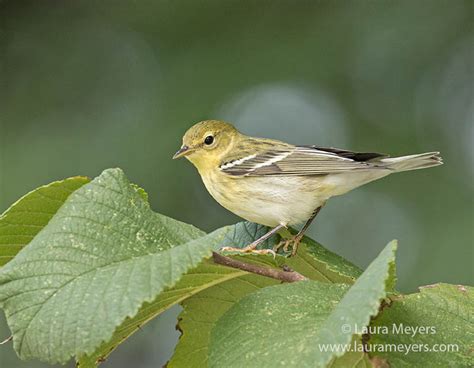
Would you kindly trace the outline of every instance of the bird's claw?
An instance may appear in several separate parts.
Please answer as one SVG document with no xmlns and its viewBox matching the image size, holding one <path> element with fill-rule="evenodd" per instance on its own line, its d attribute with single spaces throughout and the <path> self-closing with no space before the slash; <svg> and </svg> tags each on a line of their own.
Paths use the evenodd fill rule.
<svg viewBox="0 0 474 368">
<path fill-rule="evenodd" d="M 292 256 L 296 255 L 299 243 L 300 243 L 301 239 L 301 238 L 295 236 L 289 239 L 283 239 L 277 244 L 273 247 L 273 250 L 276 254 L 280 248 L 281 249 L 286 253 L 289 252 L 290 245 L 291 247 L 291 256 Z"/>
</svg>

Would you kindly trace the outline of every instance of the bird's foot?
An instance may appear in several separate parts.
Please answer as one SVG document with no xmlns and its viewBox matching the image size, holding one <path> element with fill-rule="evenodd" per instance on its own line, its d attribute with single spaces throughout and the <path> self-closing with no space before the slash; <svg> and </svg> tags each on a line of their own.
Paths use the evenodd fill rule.
<svg viewBox="0 0 474 368">
<path fill-rule="evenodd" d="M 249 245 L 249 246 L 242 248 L 228 247 L 224 247 L 220 248 L 221 251 L 232 252 L 236 252 L 246 254 L 248 254 L 265 255 L 270 254 L 275 258 L 276 254 L 274 250 L 270 249 L 255 249 L 255 247 Z"/>
<path fill-rule="evenodd" d="M 288 239 L 283 239 L 277 244 L 273 247 L 273 251 L 276 253 L 280 250 L 278 249 L 282 249 L 285 253 L 289 251 L 290 245 L 291 247 L 291 256 L 295 256 L 297 252 L 298 246 L 301 241 L 302 237 L 297 235 L 294 236 Z"/>
</svg>

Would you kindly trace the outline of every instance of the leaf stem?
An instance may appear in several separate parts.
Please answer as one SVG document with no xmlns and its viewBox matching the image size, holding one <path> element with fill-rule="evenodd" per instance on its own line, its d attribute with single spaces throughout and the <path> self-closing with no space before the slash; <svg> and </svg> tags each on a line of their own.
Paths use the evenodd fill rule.
<svg viewBox="0 0 474 368">
<path fill-rule="evenodd" d="M 212 255 L 215 263 L 234 268 L 257 274 L 263 276 L 273 278 L 285 282 L 294 282 L 299 281 L 308 280 L 308 278 L 295 271 L 289 269 L 285 270 L 279 270 L 272 268 L 247 263 L 213 252 Z"/>
<path fill-rule="evenodd" d="M 13 339 L 13 335 L 10 336 L 4 340 L 0 342 L 0 345 L 3 345 L 7 343 Z"/>
</svg>

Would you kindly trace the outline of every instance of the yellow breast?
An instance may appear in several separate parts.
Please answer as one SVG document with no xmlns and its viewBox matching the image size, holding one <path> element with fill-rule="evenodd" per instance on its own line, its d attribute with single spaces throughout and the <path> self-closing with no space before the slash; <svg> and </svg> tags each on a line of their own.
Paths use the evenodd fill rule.
<svg viewBox="0 0 474 368">
<path fill-rule="evenodd" d="M 218 170 L 211 170 L 202 175 L 203 181 L 207 189 L 215 200 L 228 210 L 249 221 L 269 226 L 276 226 L 280 224 L 291 225 L 302 223 L 308 219 L 314 210 L 326 200 L 325 190 L 321 187 L 322 183 L 318 178 L 264 176 L 260 177 L 234 177 L 223 173 Z"/>
</svg>

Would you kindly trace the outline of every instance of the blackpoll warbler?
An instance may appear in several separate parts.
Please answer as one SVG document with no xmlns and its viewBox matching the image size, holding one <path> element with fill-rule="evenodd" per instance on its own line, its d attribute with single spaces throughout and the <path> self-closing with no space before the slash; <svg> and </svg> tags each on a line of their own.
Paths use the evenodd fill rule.
<svg viewBox="0 0 474 368">
<path fill-rule="evenodd" d="M 257 245 L 288 226 L 305 223 L 302 229 L 292 238 L 281 243 L 285 250 L 292 244 L 292 254 L 296 253 L 297 247 L 304 233 L 321 208 L 330 197 L 343 194 L 357 187 L 395 172 L 426 168 L 443 164 L 438 152 L 432 152 L 392 158 L 384 154 L 352 152 L 346 150 L 313 146 L 296 146 L 276 140 L 250 137 L 240 133 L 230 123 L 214 120 L 208 120 L 196 124 L 185 133 L 182 146 L 172 158 L 178 158 L 184 156 L 196 166 L 209 193 L 224 207 L 246 220 L 274 228 L 265 235 L 243 248 L 226 247 L 221 249 L 225 250 L 263 254 L 270 253 L 274 254 L 274 250 L 256 250 Z"/>
</svg>

